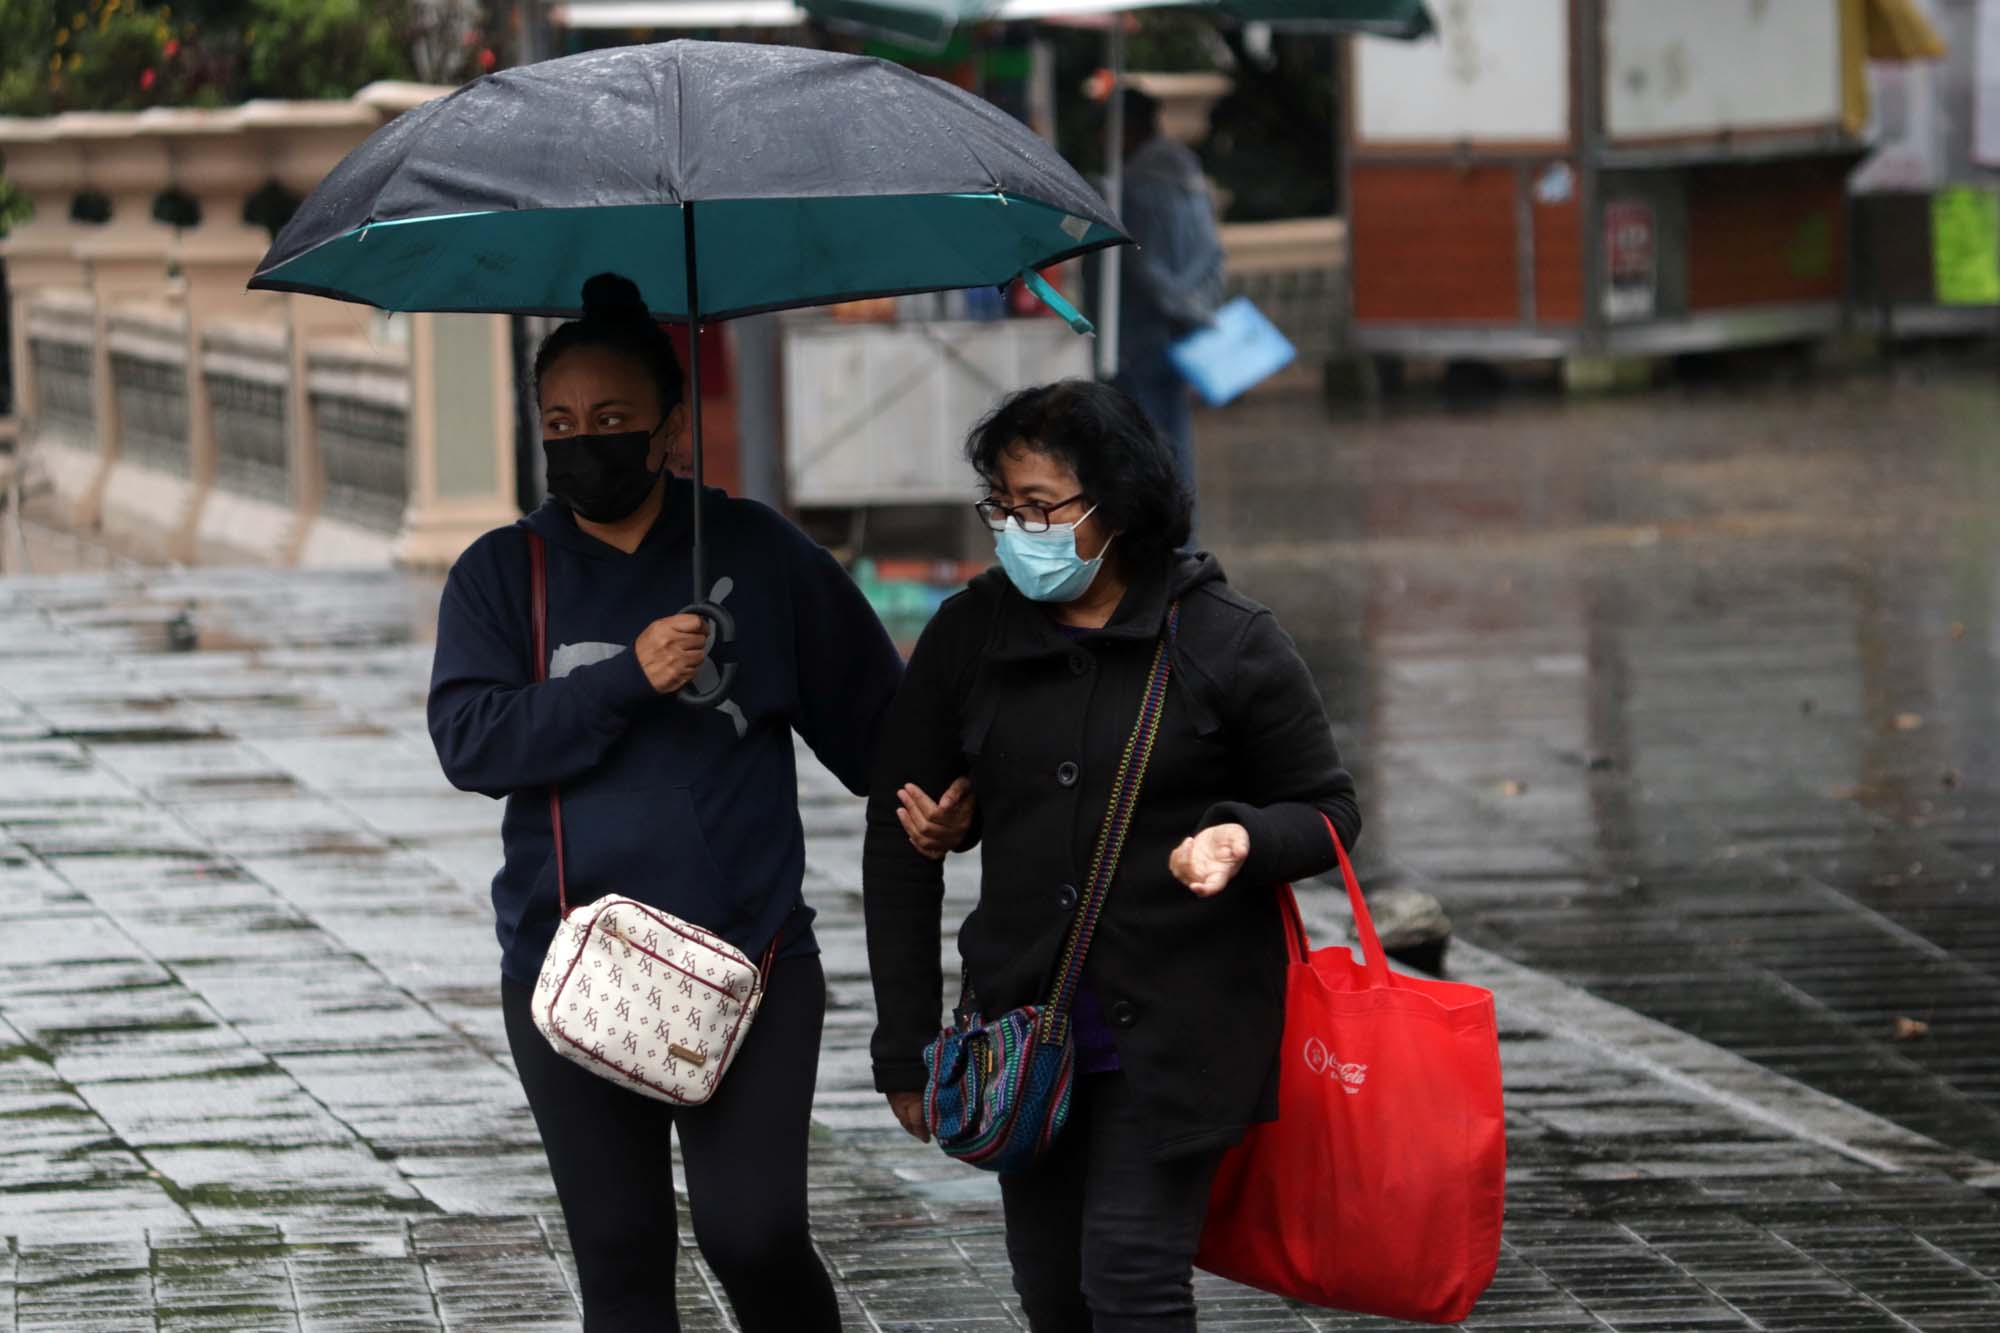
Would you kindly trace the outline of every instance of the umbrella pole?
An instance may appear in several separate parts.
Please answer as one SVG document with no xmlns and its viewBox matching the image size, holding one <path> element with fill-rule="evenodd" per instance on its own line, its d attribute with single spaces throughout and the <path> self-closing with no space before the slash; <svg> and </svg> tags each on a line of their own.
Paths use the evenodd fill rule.
<svg viewBox="0 0 2000 1333">
<path fill-rule="evenodd" d="M 710 623 L 709 648 L 736 641 L 736 621 L 727 608 L 709 600 L 703 531 L 704 454 L 703 449 L 700 323 L 694 208 L 693 201 L 683 201 L 685 273 L 690 351 L 690 379 L 693 493 L 691 503 L 691 564 L 694 587 L 694 599 L 685 610 L 701 616 Z M 676 696 L 683 704 L 697 708 L 715 708 L 727 700 L 740 666 L 736 662 L 714 664 L 713 685 L 690 682 Z"/>
<path fill-rule="evenodd" d="M 686 200 L 683 205 L 685 276 L 690 353 L 690 380 L 693 499 L 691 509 L 693 600 L 697 605 L 707 599 L 703 526 L 704 447 L 703 443 L 701 353 L 694 203 Z"/>
<path fill-rule="evenodd" d="M 1114 14 L 1108 37 L 1111 78 L 1110 103 L 1106 120 L 1107 145 L 1106 200 L 1114 216 L 1123 217 L 1123 145 L 1125 134 L 1123 89 L 1126 54 L 1124 14 Z M 1122 247 L 1115 246 L 1104 249 L 1100 273 L 1104 290 L 1100 298 L 1097 346 L 1099 378 L 1110 380 L 1119 372 Z"/>
</svg>

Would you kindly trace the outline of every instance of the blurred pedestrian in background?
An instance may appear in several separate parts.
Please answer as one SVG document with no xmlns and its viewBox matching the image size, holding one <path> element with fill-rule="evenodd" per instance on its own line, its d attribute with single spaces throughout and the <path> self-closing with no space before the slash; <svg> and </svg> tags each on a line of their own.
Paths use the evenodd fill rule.
<svg viewBox="0 0 2000 1333">
<path fill-rule="evenodd" d="M 1120 215 L 1138 247 L 1121 258 L 1119 360 L 1116 383 L 1139 402 L 1155 430 L 1173 451 L 1182 480 L 1192 497 L 1196 492 L 1189 388 L 1167 356 L 1170 344 L 1206 325 L 1223 302 L 1225 258 L 1216 220 L 1214 201 L 1199 160 L 1192 149 L 1162 131 L 1160 102 L 1135 88 L 1125 88 L 1124 99 L 1124 192 Z"/>
</svg>

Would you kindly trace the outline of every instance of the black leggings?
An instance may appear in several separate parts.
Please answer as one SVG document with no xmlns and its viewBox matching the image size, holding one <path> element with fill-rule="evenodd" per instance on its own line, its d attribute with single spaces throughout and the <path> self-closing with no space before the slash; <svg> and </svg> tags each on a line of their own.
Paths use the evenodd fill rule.
<svg viewBox="0 0 2000 1333">
<path fill-rule="evenodd" d="M 673 1333 L 681 1328 L 675 1304 L 677 1216 L 669 1151 L 669 1127 L 680 1134 L 693 1228 L 701 1254 L 721 1281 L 744 1333 L 839 1333 L 839 1313 L 832 1285 L 811 1243 L 805 1194 L 809 1122 L 826 1001 L 825 974 L 817 956 L 778 962 L 752 1032 L 709 1104 L 679 1109 L 623 1089 L 556 1054 L 534 1026 L 529 1009 L 533 988 L 502 980 L 503 1009 L 510 1046 L 542 1139 L 575 1252 L 587 1333 Z"/>
<path fill-rule="evenodd" d="M 1152 1133 L 1124 1073 L 1089 1074 L 1077 1079 L 1070 1121 L 1049 1154 L 1028 1171 L 1001 1176 L 1007 1244 L 1015 1282 L 1033 1333 L 1190 1333 L 1197 1329 L 1191 1270 L 1206 1215 L 1209 1190 L 1221 1157 L 1219 1150 L 1158 1163 L 1151 1156 Z"/>
</svg>

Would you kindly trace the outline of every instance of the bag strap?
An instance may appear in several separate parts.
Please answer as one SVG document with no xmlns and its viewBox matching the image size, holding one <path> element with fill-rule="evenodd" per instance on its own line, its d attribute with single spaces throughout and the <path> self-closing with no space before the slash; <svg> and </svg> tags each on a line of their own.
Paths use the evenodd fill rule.
<svg viewBox="0 0 2000 1333">
<path fill-rule="evenodd" d="M 547 559 L 544 539 L 537 533 L 528 533 L 531 561 L 532 603 L 533 675 L 537 684 L 547 681 L 548 652 L 547 605 Z M 556 864 L 559 911 L 559 920 L 566 920 L 569 913 L 567 898 L 564 828 L 559 790 L 553 783 L 547 788 Z"/>
<path fill-rule="evenodd" d="M 536 683 L 546 683 L 548 658 L 547 595 L 547 559 L 544 538 L 530 530 L 528 534 L 531 566 L 531 617 L 534 660 L 533 677 Z M 559 788 L 551 783 L 548 793 L 557 875 L 559 920 L 566 920 L 569 914 L 567 897 L 564 828 Z M 760 984 L 767 985 L 782 933 L 782 928 L 769 944 L 759 966 Z"/>
<path fill-rule="evenodd" d="M 1068 1039 L 1071 1007 L 1082 976 L 1085 960 L 1122 855 L 1142 785 L 1159 732 L 1180 610 L 1177 601 L 1169 608 L 1165 633 L 1158 640 L 1139 713 L 1114 778 L 1110 801 L 1099 832 L 1084 896 L 1067 938 L 1056 982 L 1043 1016 L 1043 1040 L 1058 1045 Z"/>
<path fill-rule="evenodd" d="M 1362 948 L 1364 970 L 1373 986 L 1389 985 L 1389 969 L 1371 914 L 1346 850 L 1330 818 L 1322 812 L 1322 817 L 1333 842 Z M 1291 957 L 1294 963 L 1306 963 L 1311 946 L 1293 888 L 1288 883 L 1280 888 L 1280 910 L 1284 920 Z"/>
</svg>

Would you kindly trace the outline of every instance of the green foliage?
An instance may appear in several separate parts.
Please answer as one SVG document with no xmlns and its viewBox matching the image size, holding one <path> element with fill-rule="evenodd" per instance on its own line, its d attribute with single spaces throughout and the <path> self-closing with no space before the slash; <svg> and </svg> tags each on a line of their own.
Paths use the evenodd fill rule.
<svg viewBox="0 0 2000 1333">
<path fill-rule="evenodd" d="M 1246 222 L 1328 214 L 1339 208 L 1338 191 L 1336 96 L 1334 43 L 1327 36 L 1307 33 L 1277 33 L 1266 61 L 1254 61 L 1241 44 L 1240 31 L 1224 35 L 1237 56 L 1236 87 L 1212 110 L 1210 139 L 1200 149 L 1206 170 L 1231 198 L 1229 220 Z"/>
<path fill-rule="evenodd" d="M 368 83 L 389 78 L 458 83 L 502 62 L 490 34 L 494 25 L 479 0 L 97 0 L 0 0 L 0 114 L 43 115 L 70 110 L 134 110 L 157 105 L 202 106 L 231 104 L 254 98 L 303 99 L 347 97 Z"/>
<path fill-rule="evenodd" d="M 1230 197 L 1229 221 L 1257 221 L 1326 214 L 1337 209 L 1337 142 L 1334 41 L 1321 34 L 1277 32 L 1266 56 L 1254 55 L 1244 46 L 1241 27 L 1207 14 L 1147 12 L 1128 44 L 1128 68 L 1153 72 L 1224 70 L 1234 79 L 1234 89 L 1213 107 L 1210 138 L 1198 147 L 1206 171 Z M 1049 34 L 1056 58 L 1059 149 L 1086 174 L 1099 175 L 1105 166 L 1103 109 L 1082 90 L 1106 58 L 1102 34 L 1054 31 Z"/>
<path fill-rule="evenodd" d="M 197 40 L 198 24 L 169 5 L 146 4 L 136 0 L 70 0 L 0 0 L 0 24 L 10 36 L 0 63 L 0 113 L 32 115 L 78 109 L 135 110 L 154 105 L 215 105 L 224 100 L 227 54 Z"/>
<path fill-rule="evenodd" d="M 4 177 L 0 175 L 0 237 L 5 237 L 12 229 L 28 220 L 33 212 L 32 204 L 25 192 Z"/>
<path fill-rule="evenodd" d="M 1167 11 L 1142 13 L 1138 31 L 1128 39 L 1127 57 L 1129 68 L 1154 72 L 1208 72 L 1218 68 L 1218 59 L 1227 59 L 1226 51 L 1217 35 L 1215 19 L 1200 13 Z"/>
<path fill-rule="evenodd" d="M 57 7 L 54 0 L 0 0 L 0 33 L 6 34 L 6 42 L 0 46 L 0 113 L 35 114 L 45 113 Z"/>
<path fill-rule="evenodd" d="M 246 51 L 244 93 L 247 97 L 340 98 L 377 79 L 410 79 L 414 74 L 404 38 L 409 26 L 403 5 L 371 0 L 251 0 L 251 21 L 244 36 Z"/>
</svg>

